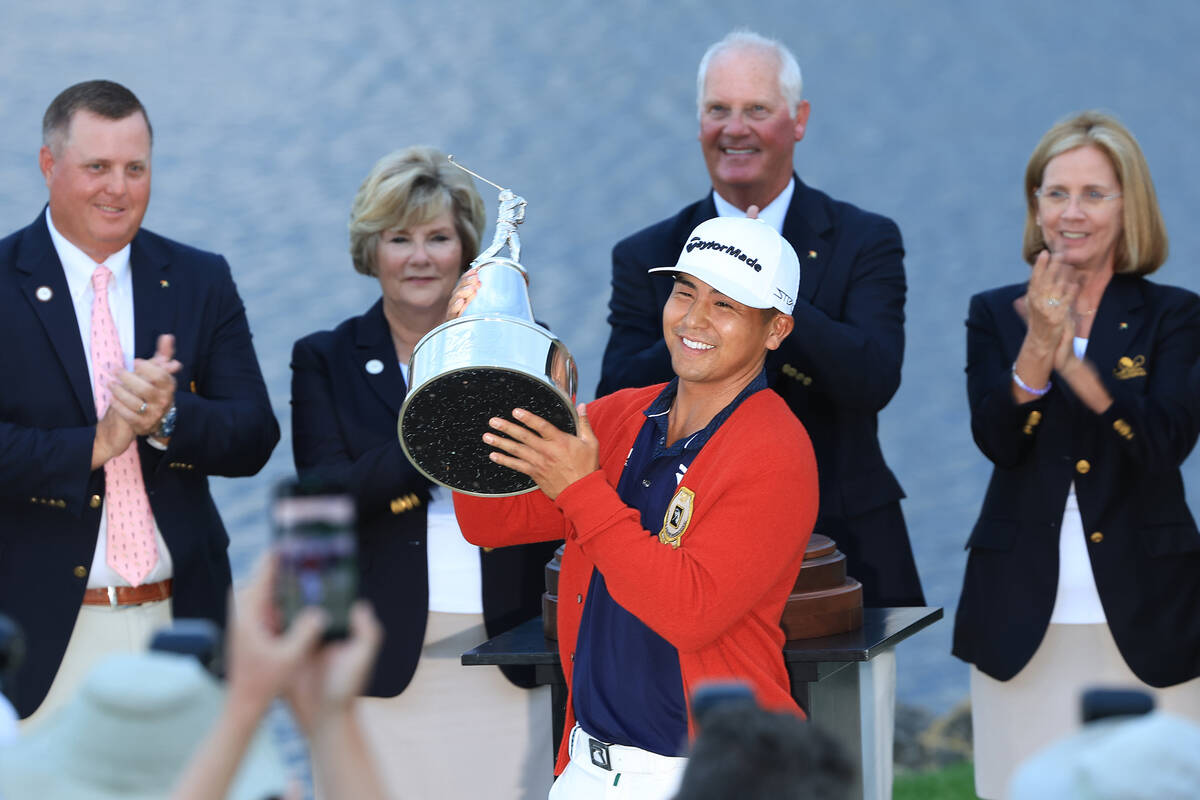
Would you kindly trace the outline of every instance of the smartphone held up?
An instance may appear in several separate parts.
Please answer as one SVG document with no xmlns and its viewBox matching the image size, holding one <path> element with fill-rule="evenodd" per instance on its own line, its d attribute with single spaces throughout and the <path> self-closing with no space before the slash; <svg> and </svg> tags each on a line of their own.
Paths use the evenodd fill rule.
<svg viewBox="0 0 1200 800">
<path fill-rule="evenodd" d="M 356 552 L 355 506 L 353 497 L 342 488 L 314 482 L 289 479 L 281 483 L 275 491 L 271 511 L 274 545 L 278 561 L 274 597 L 282 628 L 286 629 L 305 606 L 319 606 L 327 612 L 329 622 L 324 635 L 326 640 L 345 638 L 348 634 L 350 609 L 358 595 Z"/>
</svg>

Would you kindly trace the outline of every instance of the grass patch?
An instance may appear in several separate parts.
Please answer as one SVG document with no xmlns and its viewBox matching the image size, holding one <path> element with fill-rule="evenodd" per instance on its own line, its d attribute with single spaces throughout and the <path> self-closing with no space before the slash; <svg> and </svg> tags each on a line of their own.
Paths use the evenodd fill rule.
<svg viewBox="0 0 1200 800">
<path fill-rule="evenodd" d="M 973 763 L 963 762 L 939 770 L 899 775 L 894 778 L 893 800 L 975 800 Z"/>
</svg>

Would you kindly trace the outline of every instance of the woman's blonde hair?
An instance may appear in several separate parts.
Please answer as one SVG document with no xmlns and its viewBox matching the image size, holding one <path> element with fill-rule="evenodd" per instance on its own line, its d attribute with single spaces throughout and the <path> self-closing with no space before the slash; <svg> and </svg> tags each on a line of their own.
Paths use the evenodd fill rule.
<svg viewBox="0 0 1200 800">
<path fill-rule="evenodd" d="M 1046 132 L 1031 155 L 1025 174 L 1025 190 L 1027 209 L 1022 255 L 1030 265 L 1047 245 L 1037 220 L 1038 199 L 1035 193 L 1041 186 L 1046 167 L 1052 159 L 1066 152 L 1085 146 L 1095 147 L 1107 156 L 1116 174 L 1123 197 L 1122 230 L 1113 267 L 1116 273 L 1151 274 L 1164 263 L 1168 254 L 1168 240 L 1149 169 L 1141 149 L 1133 135 L 1114 116 L 1091 109 L 1062 120 Z"/>
<path fill-rule="evenodd" d="M 450 213 L 462 245 L 464 271 L 477 253 L 485 222 L 485 208 L 471 177 L 448 162 L 445 154 L 430 146 L 413 146 L 387 154 L 376 163 L 361 185 L 353 201 L 349 223 L 350 251 L 355 269 L 362 274 L 377 276 L 375 258 L 379 236 L 384 231 L 397 228 L 404 229 L 429 222 L 445 212 Z"/>
</svg>

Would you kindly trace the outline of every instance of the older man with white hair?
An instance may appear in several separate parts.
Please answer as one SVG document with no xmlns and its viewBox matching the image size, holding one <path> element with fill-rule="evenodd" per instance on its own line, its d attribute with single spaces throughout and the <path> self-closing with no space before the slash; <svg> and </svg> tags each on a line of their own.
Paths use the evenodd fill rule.
<svg viewBox="0 0 1200 800">
<path fill-rule="evenodd" d="M 794 56 L 783 44 L 748 31 L 734 31 L 707 49 L 698 70 L 699 139 L 714 191 L 669 218 L 630 236 L 614 247 L 610 323 L 612 327 L 597 395 L 670 379 L 671 365 L 658 321 L 672 287 L 669 277 L 646 274 L 647 267 L 670 262 L 696 224 L 714 217 L 758 216 L 780 232 L 800 256 L 802 279 L 794 312 L 795 330 L 767 360 L 768 380 L 811 434 L 818 463 L 821 499 L 816 530 L 833 538 L 847 557 L 849 573 L 863 583 L 864 603 L 873 607 L 924 605 L 924 598 L 899 502 L 904 492 L 882 456 L 877 435 L 877 416 L 899 387 L 904 341 L 904 252 L 899 230 L 891 220 L 839 201 L 804 184 L 793 171 L 793 150 L 805 135 L 812 107 L 802 96 L 801 72 Z"/>
</svg>

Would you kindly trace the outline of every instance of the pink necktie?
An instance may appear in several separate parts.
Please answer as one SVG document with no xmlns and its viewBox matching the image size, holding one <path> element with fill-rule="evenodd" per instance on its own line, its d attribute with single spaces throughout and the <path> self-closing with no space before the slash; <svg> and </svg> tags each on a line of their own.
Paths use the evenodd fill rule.
<svg viewBox="0 0 1200 800">
<path fill-rule="evenodd" d="M 157 562 L 153 515 L 148 502 L 136 440 L 124 452 L 105 463 L 107 515 L 107 564 L 134 587 L 140 585 Z M 112 273 L 105 265 L 99 263 L 91 276 L 94 293 L 91 326 L 91 348 L 97 418 L 103 417 L 112 399 L 109 385 L 124 366 L 124 360 L 116 327 L 109 306 L 107 290 Z"/>
</svg>

